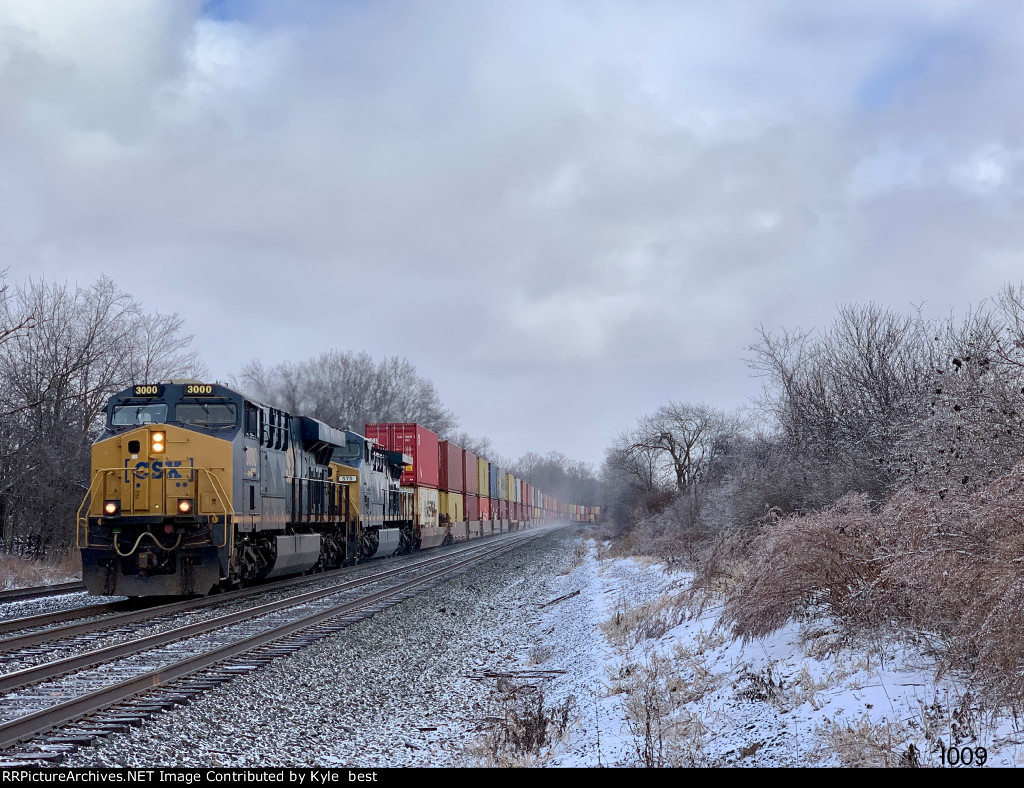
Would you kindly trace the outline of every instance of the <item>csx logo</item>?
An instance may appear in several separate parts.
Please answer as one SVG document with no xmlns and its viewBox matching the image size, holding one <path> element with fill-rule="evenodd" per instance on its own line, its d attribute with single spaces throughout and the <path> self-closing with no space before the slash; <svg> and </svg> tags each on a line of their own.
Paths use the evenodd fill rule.
<svg viewBox="0 0 1024 788">
<path fill-rule="evenodd" d="M 184 461 L 176 460 L 168 460 L 166 461 L 154 461 L 151 463 L 144 461 L 137 462 L 134 467 L 134 473 L 136 478 L 143 479 L 147 478 L 158 479 L 164 478 L 165 473 L 167 478 L 172 479 L 181 479 L 182 475 L 178 468 L 182 467 Z M 191 457 L 188 461 L 190 467 L 193 463 Z"/>
</svg>

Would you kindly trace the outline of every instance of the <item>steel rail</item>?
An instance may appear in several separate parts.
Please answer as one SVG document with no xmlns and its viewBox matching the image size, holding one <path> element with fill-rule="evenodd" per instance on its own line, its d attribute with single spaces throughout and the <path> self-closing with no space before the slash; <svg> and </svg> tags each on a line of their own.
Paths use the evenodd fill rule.
<svg viewBox="0 0 1024 788">
<path fill-rule="evenodd" d="M 8 620 L 0 622 L 0 635 L 21 630 L 47 626 L 81 618 L 108 613 L 113 613 L 123 609 L 124 602 L 112 602 L 89 606 L 73 608 Z M 13 642 L 13 639 L 0 640 L 0 651 L 4 650 L 4 643 Z"/>
<path fill-rule="evenodd" d="M 418 569 L 425 564 L 433 563 L 450 558 L 452 554 L 448 553 L 441 556 L 432 556 L 427 560 L 388 569 L 383 572 L 302 593 L 269 603 L 179 627 L 77 655 L 0 675 L 0 694 L 28 685 L 34 684 L 148 650 L 180 640 L 223 628 L 235 623 L 267 614 L 383 580 Z M 475 545 L 473 550 L 486 552 L 486 546 Z"/>
<path fill-rule="evenodd" d="M 80 581 L 74 581 L 65 583 L 5 590 L 0 592 L 0 602 L 17 601 L 23 601 L 50 596 L 84 591 L 86 586 Z"/>
<path fill-rule="evenodd" d="M 20 630 L 40 628 L 76 619 L 111 613 L 118 614 L 59 628 L 47 629 L 33 633 L 0 639 L 0 652 L 9 652 L 104 629 L 134 623 L 159 616 L 206 607 L 247 597 L 328 579 L 340 573 L 351 571 L 353 567 L 346 567 L 316 574 L 281 580 L 273 583 L 245 588 L 205 597 L 198 597 L 170 603 L 158 602 L 138 610 L 119 612 L 124 607 L 135 603 L 128 600 L 26 617 L 0 622 L 0 635 Z M 457 543 L 461 549 L 470 549 L 478 544 L 478 540 Z M 452 550 L 444 555 L 451 555 L 457 551 Z M 357 566 L 365 568 L 367 563 Z"/>
<path fill-rule="evenodd" d="M 220 662 L 243 654 L 328 620 L 369 606 L 470 566 L 509 551 L 544 532 L 530 531 L 527 536 L 503 542 L 455 564 L 354 601 L 289 622 L 246 639 L 229 644 L 64 702 L 0 725 L 0 749 L 6 749 L 57 726 L 73 722 L 83 716 L 132 697 L 137 694 L 212 666 Z"/>
</svg>

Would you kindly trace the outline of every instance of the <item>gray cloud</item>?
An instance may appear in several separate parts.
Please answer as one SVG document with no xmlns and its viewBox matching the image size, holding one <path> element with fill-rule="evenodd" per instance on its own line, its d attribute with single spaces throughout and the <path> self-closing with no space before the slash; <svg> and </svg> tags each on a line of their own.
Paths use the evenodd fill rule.
<svg viewBox="0 0 1024 788">
<path fill-rule="evenodd" d="M 839 302 L 872 299 L 901 310 L 923 299 L 937 311 L 979 300 L 1020 275 L 1021 131 L 1019 39 L 1024 13 L 1009 3 L 718 3 L 539 2 L 227 3 L 205 17 L 200 2 L 84 0 L 0 0 L 0 254 L 13 279 L 32 273 L 87 282 L 106 271 L 147 304 L 184 313 L 210 368 L 223 378 L 255 354 L 271 362 L 339 347 L 405 355 L 433 380 L 470 431 L 490 434 L 503 454 L 552 449 L 596 461 L 611 432 L 670 397 L 737 406 L 758 389 L 741 362 L 756 325 L 824 325 Z"/>
</svg>

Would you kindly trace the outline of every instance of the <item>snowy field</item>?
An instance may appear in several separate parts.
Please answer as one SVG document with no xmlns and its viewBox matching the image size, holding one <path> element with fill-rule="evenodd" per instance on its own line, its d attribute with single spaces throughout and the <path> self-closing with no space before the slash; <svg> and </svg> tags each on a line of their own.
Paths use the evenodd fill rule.
<svg viewBox="0 0 1024 788">
<path fill-rule="evenodd" d="M 253 673 L 245 675 L 143 725 L 69 757 L 63 765 L 126 766 L 536 766 L 540 767 L 691 766 L 800 766 L 899 765 L 901 761 L 941 766 L 942 749 L 954 745 L 954 759 L 985 757 L 987 766 L 1024 763 L 1024 738 L 1011 723 L 978 711 L 969 687 L 948 676 L 936 682 L 933 664 L 909 647 L 880 642 L 842 648 L 825 623 L 793 624 L 768 638 L 743 644 L 717 628 L 715 608 L 692 614 L 673 604 L 688 577 L 636 559 L 607 560 L 583 530 L 569 527 L 458 578 Z"/>
</svg>

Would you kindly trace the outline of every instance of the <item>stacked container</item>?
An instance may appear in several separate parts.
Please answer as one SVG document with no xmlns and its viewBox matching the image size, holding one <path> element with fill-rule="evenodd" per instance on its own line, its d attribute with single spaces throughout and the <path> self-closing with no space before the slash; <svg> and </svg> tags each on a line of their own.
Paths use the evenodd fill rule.
<svg viewBox="0 0 1024 788">
<path fill-rule="evenodd" d="M 366 437 L 374 440 L 388 450 L 402 452 L 412 457 L 414 463 L 407 467 L 400 480 L 401 486 L 418 486 L 436 489 L 439 487 L 439 473 L 438 436 L 431 431 L 417 424 L 411 423 L 366 424 Z"/>
<path fill-rule="evenodd" d="M 479 503 L 478 492 L 479 486 L 477 457 L 467 450 L 462 450 L 461 460 L 462 464 L 462 474 L 464 482 L 464 495 L 465 517 L 469 525 L 470 536 L 478 536 L 481 532 L 479 524 Z"/>
<path fill-rule="evenodd" d="M 464 484 L 462 449 L 449 441 L 440 441 L 438 450 L 439 458 L 439 511 L 441 524 L 450 526 L 453 539 L 460 540 L 468 537 L 465 521 L 464 500 L 463 496 Z"/>
<path fill-rule="evenodd" d="M 492 517 L 493 519 L 490 490 L 490 464 L 486 459 L 477 457 L 477 482 L 479 501 L 480 518 L 483 524 L 483 529 L 485 533 L 490 533 L 492 529 Z"/>
<path fill-rule="evenodd" d="M 412 464 L 407 466 L 400 479 L 401 486 L 413 487 L 413 527 L 422 548 L 428 548 L 441 544 L 448 532 L 447 527 L 441 527 L 439 520 L 439 440 L 435 433 L 415 423 L 377 423 L 365 425 L 365 436 L 375 441 L 387 450 L 401 452 L 412 457 Z"/>
</svg>

